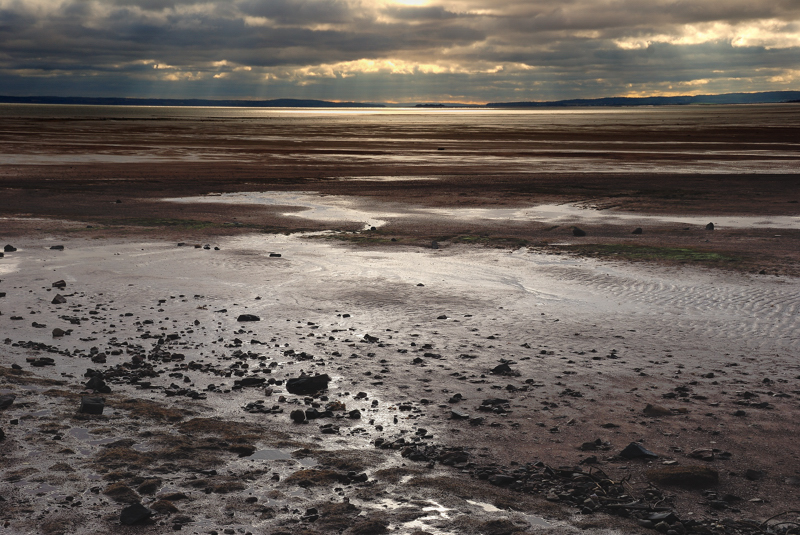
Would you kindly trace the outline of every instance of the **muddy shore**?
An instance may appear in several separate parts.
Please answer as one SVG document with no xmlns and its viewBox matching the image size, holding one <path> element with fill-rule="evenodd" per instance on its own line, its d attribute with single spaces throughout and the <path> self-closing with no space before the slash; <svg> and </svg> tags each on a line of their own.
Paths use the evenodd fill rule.
<svg viewBox="0 0 800 535">
<path fill-rule="evenodd" d="M 257 145 L 246 140 L 262 126 L 245 122 L 35 119 L 22 117 L 2 129 L 2 140 L 18 142 L 30 159 L 9 158 L 0 164 L 2 241 L 14 246 L 0 260 L 0 395 L 15 397 L 1 412 L 0 519 L 9 533 L 349 533 L 636 533 L 672 530 L 676 533 L 786 533 L 797 509 L 800 372 L 798 176 L 790 173 L 706 173 L 701 153 L 728 142 L 724 166 L 765 160 L 763 153 L 746 156 L 758 143 L 770 143 L 775 161 L 796 160 L 796 126 L 729 129 L 724 121 L 683 129 L 608 123 L 603 130 L 470 131 L 456 137 L 457 125 L 434 134 L 412 122 L 394 125 L 390 152 L 386 133 L 368 129 L 348 138 L 341 124 L 309 131 L 279 124 Z M 606 162 L 680 161 L 682 173 L 537 172 L 518 168 L 534 132 L 553 157 L 570 140 Z M 330 376 L 325 390 L 289 393 L 287 381 L 302 374 Z M 152 515 L 128 527 L 119 524 L 122 509 L 141 502 Z M 692 134 L 692 154 L 675 155 L 650 141 L 683 142 Z M 78 412 L 82 396 L 105 398 L 101 416 Z M 287 139 L 305 137 L 311 148 L 284 147 Z M 633 442 L 654 454 L 620 455 Z M 255 203 L 252 192 L 274 192 L 270 204 Z M 219 202 L 219 194 L 247 194 L 239 203 Z M 164 162 L 133 161 L 156 150 Z M 535 206 L 568 207 L 568 212 L 535 212 Z M 609 135 L 627 148 L 645 152 L 611 150 Z M 99 154 L 124 161 L 97 162 Z"/>
</svg>

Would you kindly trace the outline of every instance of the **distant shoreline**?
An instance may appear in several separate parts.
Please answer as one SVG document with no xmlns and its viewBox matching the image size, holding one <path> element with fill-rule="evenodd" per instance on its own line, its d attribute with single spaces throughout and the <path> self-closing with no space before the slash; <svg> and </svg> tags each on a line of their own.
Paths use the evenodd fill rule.
<svg viewBox="0 0 800 535">
<path fill-rule="evenodd" d="M 628 97 L 607 97 L 591 99 L 577 99 L 545 101 L 492 102 L 483 105 L 456 103 L 409 103 L 400 107 L 409 107 L 423 109 L 472 108 L 478 109 L 493 108 L 553 108 L 576 107 L 617 107 L 693 105 L 760 104 L 795 103 L 800 102 L 800 91 L 772 91 L 753 93 L 734 93 L 711 95 L 678 96 Z M 125 97 L 69 97 L 47 96 L 0 96 L 0 104 L 51 104 L 74 105 L 209 107 L 231 107 L 254 108 L 271 107 L 294 108 L 381 108 L 396 107 L 378 103 L 350 102 L 338 102 L 309 99 L 291 99 L 287 98 L 264 100 L 212 99 L 129 98 Z"/>
</svg>

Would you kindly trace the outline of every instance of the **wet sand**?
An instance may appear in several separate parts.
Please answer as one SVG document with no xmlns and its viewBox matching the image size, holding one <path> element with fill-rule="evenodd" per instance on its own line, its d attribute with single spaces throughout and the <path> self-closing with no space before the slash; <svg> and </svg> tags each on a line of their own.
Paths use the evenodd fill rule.
<svg viewBox="0 0 800 535">
<path fill-rule="evenodd" d="M 368 163 L 321 155 L 320 140 L 312 152 L 294 151 L 284 166 L 234 157 L 203 163 L 65 163 L 66 148 L 40 147 L 62 161 L 43 166 L 7 162 L 0 167 L 4 187 L 3 238 L 18 248 L 0 259 L 0 324 L 3 334 L 0 393 L 17 397 L 3 412 L 2 519 L 10 533 L 218 531 L 229 529 L 255 533 L 503 533 L 642 532 L 635 507 L 620 518 L 620 504 L 668 508 L 688 532 L 740 530 L 796 507 L 800 328 L 798 318 L 796 174 L 662 175 L 522 172 L 513 157 L 498 166 L 480 149 L 452 176 L 454 158 L 427 165 Z M 19 121 L 15 136 L 26 141 L 59 127 L 93 141 L 81 154 L 113 152 L 109 127 L 127 140 L 146 135 L 186 148 L 173 123 L 104 122 L 84 132 L 72 122 Z M 76 412 L 88 369 L 102 370 L 110 391 L 101 417 Z M 707 132 L 701 140 L 784 144 L 781 160 L 797 157 L 789 137 L 744 130 Z M 649 470 L 706 466 L 718 474 L 718 484 L 664 485 Z M 331 376 L 327 391 L 312 396 L 287 393 L 285 381 L 303 372 Z M 276 191 L 267 204 L 163 201 L 227 191 L 248 202 L 264 191 Z M 119 512 L 128 502 L 140 502 L 157 512 L 150 520 L 129 528 L 119 525 Z M 329 416 L 298 425 L 289 418 L 293 410 L 324 409 L 336 400 Z M 618 455 L 630 442 L 639 442 L 659 458 L 626 460 Z M 586 494 L 569 482 L 609 481 L 624 491 L 598 486 Z M 644 130 L 617 141 L 647 140 Z M 261 321 L 238 322 L 240 314 L 256 314 Z M 191 124 L 213 134 L 220 124 Z M 351 142 L 373 154 L 372 141 Z M 256 386 L 235 388 L 243 378 L 253 378 Z M 573 225 L 588 231 L 585 237 L 573 236 Z M 714 231 L 705 230 L 705 218 L 718 223 Z M 498 126 L 479 138 L 500 136 Z M 54 327 L 71 333 L 53 338 Z M 56 293 L 67 302 L 51 304 Z"/>
</svg>

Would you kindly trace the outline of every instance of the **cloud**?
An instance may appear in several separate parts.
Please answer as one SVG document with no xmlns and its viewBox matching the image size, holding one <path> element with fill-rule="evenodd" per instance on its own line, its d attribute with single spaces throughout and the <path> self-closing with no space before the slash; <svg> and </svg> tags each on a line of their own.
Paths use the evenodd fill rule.
<svg viewBox="0 0 800 535">
<path fill-rule="evenodd" d="M 800 3 L 795 0 L 718 0 L 712 3 L 679 0 L 411 0 L 0 0 L 0 92 L 11 94 L 86 94 L 116 96 L 208 96 L 247 98 L 298 96 L 328 99 L 406 101 L 463 99 L 467 101 L 535 100 L 619 95 L 796 89 L 800 67 Z"/>
</svg>

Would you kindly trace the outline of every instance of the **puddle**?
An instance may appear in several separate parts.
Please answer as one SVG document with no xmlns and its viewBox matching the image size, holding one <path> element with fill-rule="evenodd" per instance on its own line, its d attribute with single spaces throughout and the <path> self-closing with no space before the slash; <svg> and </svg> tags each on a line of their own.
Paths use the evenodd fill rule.
<svg viewBox="0 0 800 535">
<path fill-rule="evenodd" d="M 297 459 L 293 457 L 285 451 L 277 449 L 263 449 L 257 451 L 245 459 L 250 460 L 255 460 L 278 461 L 289 460 L 294 461 L 305 467 L 311 467 L 315 466 L 319 463 L 312 458 L 309 457 Z"/>
<path fill-rule="evenodd" d="M 499 220 L 519 222 L 535 221 L 548 224 L 563 224 L 581 221 L 588 223 L 624 224 L 639 223 L 677 223 L 704 227 L 709 221 L 719 228 L 800 229 L 800 216 L 706 216 L 650 215 L 582 207 L 571 205 L 546 204 L 524 208 L 427 208 L 408 206 L 403 214 L 381 209 L 369 210 L 359 208 L 357 200 L 349 197 L 298 192 L 246 192 L 193 197 L 164 199 L 165 201 L 186 203 L 190 202 L 242 204 L 259 204 L 273 206 L 294 206 L 304 208 L 299 212 L 286 212 L 281 215 L 321 221 L 351 221 L 364 222 L 366 228 L 384 226 L 389 218 L 442 217 L 466 220 Z"/>
</svg>

